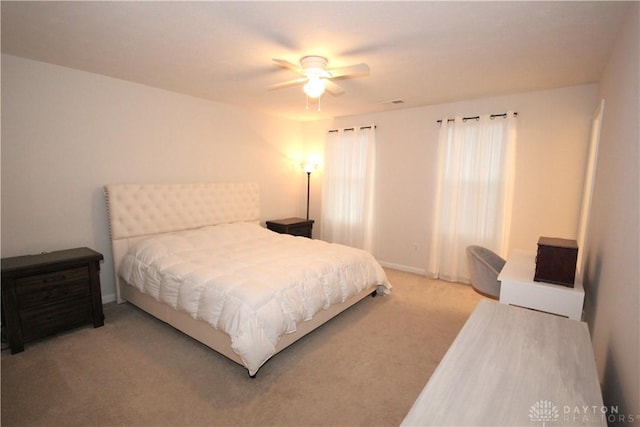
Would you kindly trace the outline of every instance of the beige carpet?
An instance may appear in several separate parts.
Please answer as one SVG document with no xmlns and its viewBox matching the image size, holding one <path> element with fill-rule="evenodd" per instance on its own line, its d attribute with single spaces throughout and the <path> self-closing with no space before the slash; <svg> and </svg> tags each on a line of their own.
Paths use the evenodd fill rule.
<svg viewBox="0 0 640 427">
<path fill-rule="evenodd" d="M 105 306 L 105 326 L 101 328 L 82 328 L 25 346 L 25 352 L 13 355 L 3 350 L 1 360 L 1 426 L 68 425 L 95 426 L 101 425 L 170 426 L 250 425 L 261 426 L 273 425 L 392 426 L 400 423 L 478 301 L 482 298 L 466 285 L 429 280 L 413 274 L 386 270 L 395 292 L 387 297 L 367 298 L 273 358 L 251 379 L 244 368 L 128 304 Z"/>
</svg>

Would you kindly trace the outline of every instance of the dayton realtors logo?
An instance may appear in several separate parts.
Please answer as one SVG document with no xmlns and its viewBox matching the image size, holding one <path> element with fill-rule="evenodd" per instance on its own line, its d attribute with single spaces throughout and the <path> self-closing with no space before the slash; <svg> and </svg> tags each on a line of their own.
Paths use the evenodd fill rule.
<svg viewBox="0 0 640 427">
<path fill-rule="evenodd" d="M 542 426 L 546 427 L 546 423 L 552 421 L 556 421 L 560 416 L 558 409 L 553 403 L 547 400 L 541 400 L 534 403 L 531 407 L 529 411 L 529 417 L 531 421 L 542 422 Z"/>
<path fill-rule="evenodd" d="M 628 415 L 620 414 L 618 406 L 572 406 L 566 405 L 562 407 L 562 413 L 550 400 L 540 400 L 531 405 L 529 412 L 529 417 L 532 422 L 542 422 L 542 427 L 547 427 L 546 423 L 560 421 L 561 424 L 567 423 L 576 424 L 599 422 L 612 424 L 633 423 L 640 420 L 640 415 Z"/>
</svg>

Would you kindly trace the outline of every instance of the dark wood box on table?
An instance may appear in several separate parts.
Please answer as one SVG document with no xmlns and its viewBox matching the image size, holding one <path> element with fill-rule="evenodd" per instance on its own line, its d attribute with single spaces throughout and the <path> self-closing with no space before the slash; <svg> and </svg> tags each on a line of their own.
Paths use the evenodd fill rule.
<svg viewBox="0 0 640 427">
<path fill-rule="evenodd" d="M 538 243 L 534 281 L 551 283 L 570 287 L 574 286 L 578 248 L 576 240 L 558 238 L 540 237 Z"/>
<path fill-rule="evenodd" d="M 99 274 L 99 263 L 103 259 L 103 255 L 88 248 L 72 249 L 1 259 L 2 299 L 3 319 L 5 323 L 8 341 L 12 354 L 24 351 L 24 343 L 51 335 L 86 324 L 91 324 L 95 327 L 104 326 L 104 321 Z"/>
</svg>

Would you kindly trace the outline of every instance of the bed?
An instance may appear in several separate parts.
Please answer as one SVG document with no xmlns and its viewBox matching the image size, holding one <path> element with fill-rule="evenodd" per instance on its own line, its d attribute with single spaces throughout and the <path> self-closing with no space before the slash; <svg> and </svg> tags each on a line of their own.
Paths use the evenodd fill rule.
<svg viewBox="0 0 640 427">
<path fill-rule="evenodd" d="M 261 226 L 259 186 L 254 183 L 155 184 L 117 184 L 105 186 L 118 303 L 129 302 L 245 367 L 253 378 L 264 363 L 276 354 L 368 295 L 388 294 L 391 288 L 383 269 L 368 252 L 304 237 L 275 233 Z"/>
</svg>

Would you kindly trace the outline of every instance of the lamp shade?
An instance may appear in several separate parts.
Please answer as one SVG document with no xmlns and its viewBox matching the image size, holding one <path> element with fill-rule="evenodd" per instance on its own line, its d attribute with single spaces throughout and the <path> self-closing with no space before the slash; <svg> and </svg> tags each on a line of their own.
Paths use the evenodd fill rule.
<svg viewBox="0 0 640 427">
<path fill-rule="evenodd" d="M 314 171 L 317 167 L 317 164 L 312 162 L 307 162 L 302 165 L 304 170 L 306 173 L 310 173 Z"/>
</svg>

